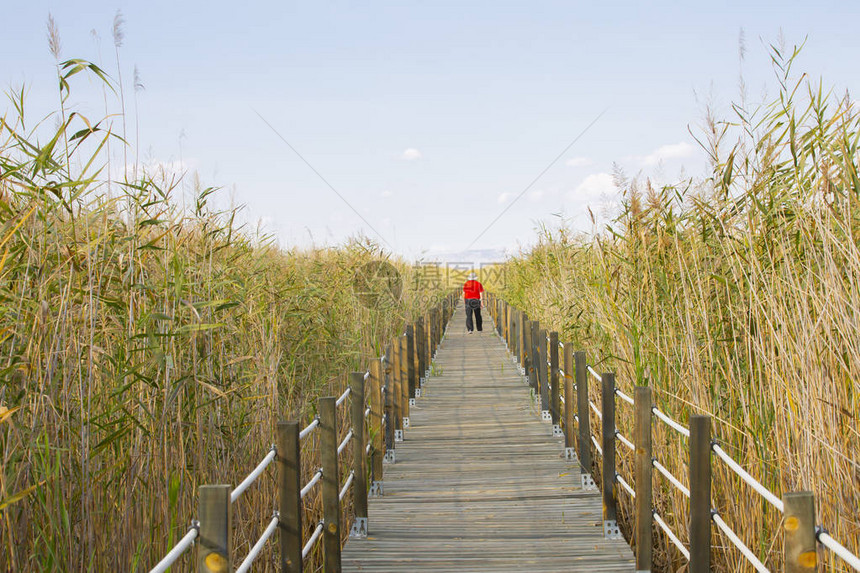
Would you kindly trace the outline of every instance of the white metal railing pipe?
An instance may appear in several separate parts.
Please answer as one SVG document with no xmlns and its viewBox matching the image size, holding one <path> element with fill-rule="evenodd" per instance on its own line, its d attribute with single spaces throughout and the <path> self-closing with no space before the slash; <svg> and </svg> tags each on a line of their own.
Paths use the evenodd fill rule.
<svg viewBox="0 0 860 573">
<path fill-rule="evenodd" d="M 597 415 L 598 419 L 602 419 L 602 413 L 599 408 L 595 405 L 593 401 L 589 400 L 589 406 L 592 410 Z"/>
<path fill-rule="evenodd" d="M 768 489 L 745 470 L 726 453 L 718 444 L 714 443 L 711 448 L 717 456 L 745 482 L 783 514 L 784 512 L 784 505 L 781 499 Z"/>
<path fill-rule="evenodd" d="M 665 522 L 655 510 L 652 513 L 655 523 L 659 526 L 688 561 L 690 560 L 690 555 L 689 551 L 683 544 L 680 539 L 676 536 Z"/>
<path fill-rule="evenodd" d="M 629 440 L 619 432 L 617 430 L 615 434 L 617 439 L 629 449 L 635 451 L 635 446 L 632 441 Z"/>
<path fill-rule="evenodd" d="M 192 546 L 199 534 L 199 525 L 195 520 L 192 524 L 188 531 L 178 543 L 163 557 L 161 561 L 150 570 L 150 573 L 165 573 L 178 559 L 182 555 Z"/>
<path fill-rule="evenodd" d="M 635 404 L 634 399 L 622 391 L 616 388 L 615 393 L 616 395 L 624 401 L 630 404 L 630 405 L 634 405 Z"/>
<path fill-rule="evenodd" d="M 652 412 L 660 419 L 665 423 L 680 433 L 688 438 L 690 437 L 690 431 L 679 423 L 672 419 L 662 412 L 655 407 L 652 407 Z"/>
<path fill-rule="evenodd" d="M 599 454 L 602 455 L 602 449 L 594 435 L 591 435 L 591 440 L 594 446 Z"/>
<path fill-rule="evenodd" d="M 320 422 L 319 418 L 315 418 L 310 424 L 300 431 L 299 436 L 300 439 L 304 439 L 308 435 L 316 428 L 319 426 Z"/>
<path fill-rule="evenodd" d="M 635 492 L 631 485 L 619 474 L 616 473 L 616 480 L 622 487 L 631 497 L 631 498 L 635 498 Z"/>
<path fill-rule="evenodd" d="M 254 545 L 246 557 L 235 571 L 235 573 L 246 573 L 250 570 L 253 563 L 259 555 L 266 543 L 276 530 L 279 523 L 279 517 L 277 512 L 273 517 L 260 538 Z"/>
<path fill-rule="evenodd" d="M 742 554 L 759 573 L 771 573 L 758 558 L 743 542 L 715 510 L 712 514 L 712 519 L 729 540 Z"/>
<path fill-rule="evenodd" d="M 837 541 L 827 532 L 820 528 L 816 536 L 817 540 L 828 549 L 838 556 L 854 569 L 860 572 L 860 557 L 852 553 Z"/>
<path fill-rule="evenodd" d="M 342 501 L 345 497 L 348 492 L 351 485 L 352 485 L 355 475 L 354 470 L 350 472 L 350 473 L 339 493 L 339 500 Z"/>
<path fill-rule="evenodd" d="M 336 406 L 340 406 L 347 398 L 350 394 L 351 393 L 351 389 L 352 388 L 348 387 L 347 388 L 336 401 Z"/>
<path fill-rule="evenodd" d="M 346 447 L 351 439 L 353 438 L 354 434 L 353 430 L 351 428 L 340 444 L 337 449 L 337 454 L 340 455 Z"/>
<path fill-rule="evenodd" d="M 300 494 L 300 498 L 304 498 L 311 490 L 322 477 L 322 470 L 320 467 L 315 473 L 306 485 L 301 489 Z"/>
<path fill-rule="evenodd" d="M 685 486 L 670 472 L 661 464 L 655 459 L 657 458 L 652 458 L 652 466 L 654 467 L 667 479 L 688 498 L 690 497 L 690 490 Z"/>
<path fill-rule="evenodd" d="M 315 529 L 308 541 L 304 546 L 302 550 L 302 559 L 305 559 L 312 549 L 314 545 L 320 536 L 323 530 L 323 524 L 324 523 L 320 522 Z"/>
<path fill-rule="evenodd" d="M 273 444 L 269 452 L 257 466 L 236 488 L 231 491 L 230 498 L 231 503 L 234 503 L 242 494 L 262 473 L 266 468 L 274 459 L 277 452 L 275 447 Z"/>
</svg>

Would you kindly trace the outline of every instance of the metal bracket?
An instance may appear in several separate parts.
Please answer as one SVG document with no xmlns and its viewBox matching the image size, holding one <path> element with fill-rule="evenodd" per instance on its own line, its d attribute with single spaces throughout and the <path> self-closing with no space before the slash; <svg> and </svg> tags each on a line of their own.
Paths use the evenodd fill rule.
<svg viewBox="0 0 860 573">
<path fill-rule="evenodd" d="M 574 447 L 566 447 L 565 450 L 565 460 L 570 461 L 575 460 L 576 458 L 576 452 Z"/>
<path fill-rule="evenodd" d="M 369 494 L 370 497 L 379 497 L 383 496 L 383 480 L 372 480 L 370 487 Z"/>
<path fill-rule="evenodd" d="M 552 436 L 555 437 L 563 437 L 564 435 L 561 426 L 558 424 L 554 424 L 553 427 L 552 432 Z"/>
<path fill-rule="evenodd" d="M 596 484 L 594 480 L 591 475 L 586 473 L 581 473 L 581 488 L 584 490 L 596 490 L 597 488 Z"/>
<path fill-rule="evenodd" d="M 362 539 L 367 538 L 368 528 L 368 518 L 357 517 L 353 523 L 350 530 L 349 537 L 354 538 Z"/>
<path fill-rule="evenodd" d="M 552 419 L 550 411 L 546 410 L 545 410 L 541 412 L 541 420 L 544 421 L 551 421 Z"/>
<path fill-rule="evenodd" d="M 395 430 L 395 442 L 402 442 L 403 440 L 403 431 L 402 429 L 400 430 Z"/>
<path fill-rule="evenodd" d="M 421 388 L 419 387 L 415 389 L 416 397 L 416 398 L 420 398 L 421 396 Z M 421 385 L 425 384 L 424 383 L 424 379 L 421 380 Z"/>
<path fill-rule="evenodd" d="M 424 379 L 425 383 L 426 381 L 430 376 L 430 369 L 426 369 L 425 371 L 425 375 Z"/>
<path fill-rule="evenodd" d="M 611 540 L 621 539 L 623 538 L 616 520 L 605 520 L 603 523 L 604 537 Z"/>
<path fill-rule="evenodd" d="M 410 398 L 409 401 L 409 405 L 411 406 L 415 406 L 416 404 L 416 399 L 414 398 Z M 416 389 L 416 396 L 420 391 L 421 390 Z"/>
<path fill-rule="evenodd" d="M 409 428 L 410 426 L 410 424 L 409 417 L 403 417 L 403 428 Z M 402 441 L 402 437 L 401 435 L 401 439 Z"/>
<path fill-rule="evenodd" d="M 395 449 L 390 449 L 385 452 L 383 459 L 383 463 L 388 464 L 392 464 L 396 463 Z"/>
</svg>

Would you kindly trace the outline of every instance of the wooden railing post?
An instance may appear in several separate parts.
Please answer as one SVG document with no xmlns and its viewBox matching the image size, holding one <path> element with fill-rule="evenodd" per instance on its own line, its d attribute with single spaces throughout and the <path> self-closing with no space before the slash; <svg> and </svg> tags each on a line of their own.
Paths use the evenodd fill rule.
<svg viewBox="0 0 860 573">
<path fill-rule="evenodd" d="M 532 382 L 531 375 L 531 365 L 532 361 L 530 339 L 531 341 L 531 330 L 532 328 L 531 321 L 526 317 L 524 321 L 523 336 L 523 358 L 521 362 L 523 376 L 525 376 L 527 383 L 531 386 Z"/>
<path fill-rule="evenodd" d="M 608 372 L 601 374 L 602 384 L 602 392 L 601 396 L 602 406 L 602 490 L 604 521 L 603 519 L 604 534 L 607 539 L 622 539 L 617 520 L 616 462 L 616 434 L 615 411 L 615 373 Z"/>
<path fill-rule="evenodd" d="M 298 421 L 277 422 L 277 451 L 276 462 L 278 491 L 280 563 L 279 568 L 281 573 L 301 573 L 303 564 L 302 555 L 302 531 L 300 467 L 300 446 Z"/>
<path fill-rule="evenodd" d="M 336 397 L 321 397 L 318 402 L 318 410 L 320 421 L 320 452 L 323 472 L 322 480 L 323 519 L 324 523 L 323 534 L 324 569 L 325 573 L 341 573 L 341 516 L 339 496 L 340 483 L 337 451 L 338 443 L 336 411 Z"/>
<path fill-rule="evenodd" d="M 635 411 L 634 428 L 635 459 L 634 480 L 636 494 L 635 499 L 635 533 L 636 555 L 636 573 L 650 572 L 652 568 L 653 535 L 652 490 L 652 433 L 651 429 L 652 417 L 652 393 L 651 388 L 643 386 L 636 386 L 634 396 L 634 407 Z"/>
<path fill-rule="evenodd" d="M 384 430 L 382 422 L 383 412 L 382 394 L 381 389 L 383 376 L 382 371 L 382 362 L 376 358 L 371 364 L 370 373 L 370 394 L 369 398 L 371 410 L 369 424 L 371 435 L 371 480 L 369 492 L 369 496 L 381 496 L 383 492 L 383 480 Z"/>
<path fill-rule="evenodd" d="M 574 424 L 575 420 L 574 415 L 575 399 L 573 378 L 574 372 L 574 357 L 572 343 L 564 343 L 564 425 L 565 449 L 565 459 L 570 461 L 576 458 Z"/>
<path fill-rule="evenodd" d="M 532 389 L 535 393 L 536 396 L 539 392 L 538 379 L 538 371 L 537 371 L 539 360 L 537 349 L 539 325 L 538 321 L 531 321 L 530 327 L 529 352 L 529 374 L 528 372 L 529 383 Z"/>
<path fill-rule="evenodd" d="M 596 484 L 593 478 L 592 471 L 593 471 L 590 415 L 588 385 L 588 375 L 585 351 L 578 351 L 574 353 L 575 365 L 578 423 L 578 442 L 579 458 L 581 469 L 581 487 L 585 490 L 591 490 L 596 489 Z"/>
<path fill-rule="evenodd" d="M 784 564 L 786 573 L 809 573 L 817 571 L 817 547 L 815 531 L 815 519 L 814 496 L 811 491 L 785 493 L 783 497 L 784 511 Z"/>
<path fill-rule="evenodd" d="M 351 527 L 349 535 L 352 538 L 366 538 L 368 530 L 368 520 L 366 451 L 365 424 L 365 381 L 363 372 L 353 372 L 350 376 L 350 383 L 351 417 L 353 436 L 353 470 L 354 474 L 352 487 L 353 499 L 354 522 Z"/>
<path fill-rule="evenodd" d="M 205 485 L 199 487 L 199 503 L 198 512 L 200 527 L 199 531 L 197 555 L 197 573 L 218 573 L 232 571 L 232 544 L 231 540 L 232 518 L 232 508 L 230 500 L 231 485 Z"/>
<path fill-rule="evenodd" d="M 403 408 L 402 399 L 403 395 L 401 371 L 401 362 L 400 358 L 401 352 L 401 346 L 400 337 L 396 337 L 393 342 L 392 361 L 391 367 L 392 371 L 392 396 L 394 415 L 394 441 L 399 442 L 403 440 L 404 429 L 403 422 Z"/>
<path fill-rule="evenodd" d="M 545 329 L 540 329 L 538 333 L 538 376 L 540 392 L 541 414 L 542 421 L 551 421 L 549 389 L 548 371 L 547 332 Z"/>
<path fill-rule="evenodd" d="M 395 405 L 396 401 L 394 396 L 395 392 L 393 365 L 393 353 L 392 346 L 389 345 L 386 350 L 383 368 L 384 384 L 383 401 L 385 422 L 383 426 L 384 430 L 385 448 L 385 452 L 383 460 L 386 463 L 395 463 L 396 459 L 395 453 L 396 441 L 396 422 Z"/>
<path fill-rule="evenodd" d="M 401 403 L 402 427 L 404 431 L 409 428 L 410 422 L 409 417 L 411 400 L 410 391 L 409 366 L 408 335 L 402 335 L 399 340 L 400 347 L 399 360 L 401 387 Z"/>
<path fill-rule="evenodd" d="M 432 320 L 431 341 L 431 358 L 435 359 L 439 336 L 439 312 L 438 308 L 434 307 L 431 311 Z"/>
<path fill-rule="evenodd" d="M 419 317 L 416 326 L 416 330 L 415 339 L 416 343 L 417 365 L 418 386 L 416 390 L 416 397 L 420 397 L 426 378 L 426 365 L 424 348 L 425 344 L 424 325 L 424 321 L 423 317 Z"/>
<path fill-rule="evenodd" d="M 525 368 L 525 363 L 529 348 L 528 347 L 528 338 L 531 326 L 530 325 L 530 320 L 527 314 L 523 311 L 522 316 L 521 339 L 521 356 L 522 354 L 521 366 L 523 366 L 523 374 L 526 375 L 527 371 Z"/>
<path fill-rule="evenodd" d="M 548 346 L 550 362 L 550 412 L 553 429 L 553 437 L 563 437 L 560 419 L 560 399 L 559 376 L 559 354 L 558 333 L 554 331 L 549 333 L 549 339 Z"/>
<path fill-rule="evenodd" d="M 418 371 L 415 334 L 416 330 L 414 322 L 407 327 L 407 344 L 408 366 L 409 390 L 409 396 L 410 406 L 415 405 L 415 398 L 417 397 L 418 385 Z"/>
<path fill-rule="evenodd" d="M 711 443 L 711 426 L 710 417 L 706 415 L 691 415 L 689 420 L 690 426 L 689 450 L 690 518 L 689 534 L 690 546 L 689 573 L 706 573 L 710 571 L 711 532 L 711 467 L 710 463 Z"/>
</svg>

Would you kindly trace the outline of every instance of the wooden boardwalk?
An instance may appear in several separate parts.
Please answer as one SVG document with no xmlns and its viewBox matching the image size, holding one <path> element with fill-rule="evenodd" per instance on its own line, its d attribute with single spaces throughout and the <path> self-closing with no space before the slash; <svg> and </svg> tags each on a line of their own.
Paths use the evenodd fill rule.
<svg viewBox="0 0 860 573">
<path fill-rule="evenodd" d="M 505 347 L 486 320 L 484 334 L 465 335 L 461 303 L 435 361 L 437 373 L 429 379 L 410 415 L 411 427 L 405 431 L 405 441 L 396 445 L 396 463 L 384 467 L 384 496 L 369 500 L 369 538 L 349 541 L 343 549 L 342 562 L 344 572 L 419 572 L 482 571 L 489 572 L 634 571 L 633 555 L 626 542 L 603 540 L 600 493 L 580 490 L 578 462 L 564 461 L 562 439 L 551 437 L 551 424 L 540 421 L 539 408 L 530 398 L 529 389 L 506 353 Z"/>
</svg>

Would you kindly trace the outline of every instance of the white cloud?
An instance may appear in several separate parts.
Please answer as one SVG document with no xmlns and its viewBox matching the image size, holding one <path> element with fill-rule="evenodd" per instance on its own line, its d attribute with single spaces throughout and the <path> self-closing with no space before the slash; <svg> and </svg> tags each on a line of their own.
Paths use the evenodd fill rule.
<svg viewBox="0 0 860 573">
<path fill-rule="evenodd" d="M 401 155 L 401 159 L 409 161 L 416 160 L 422 158 L 422 154 L 418 149 L 414 148 L 406 148 Z"/>
<path fill-rule="evenodd" d="M 656 149 L 649 155 L 639 158 L 642 166 L 653 166 L 665 160 L 680 159 L 690 157 L 694 151 L 694 146 L 686 142 L 678 142 L 680 143 L 664 145 Z"/>
<path fill-rule="evenodd" d="M 585 157 L 575 157 L 565 161 L 565 165 L 572 167 L 585 167 L 593 165 L 593 161 L 589 158 Z"/>
<path fill-rule="evenodd" d="M 499 204 L 503 204 L 509 201 L 513 194 L 509 192 L 503 192 L 498 196 L 497 201 Z"/>
<path fill-rule="evenodd" d="M 540 189 L 529 191 L 528 196 L 529 201 L 533 202 L 537 202 L 541 200 L 545 195 L 545 191 Z"/>
<path fill-rule="evenodd" d="M 380 193 L 380 197 L 384 198 L 388 198 L 393 196 L 393 192 L 389 190 L 385 190 Z"/>
<path fill-rule="evenodd" d="M 570 194 L 570 198 L 582 202 L 587 202 L 610 197 L 616 193 L 617 189 L 614 183 L 612 175 L 608 173 L 595 173 L 587 176 Z"/>
</svg>

